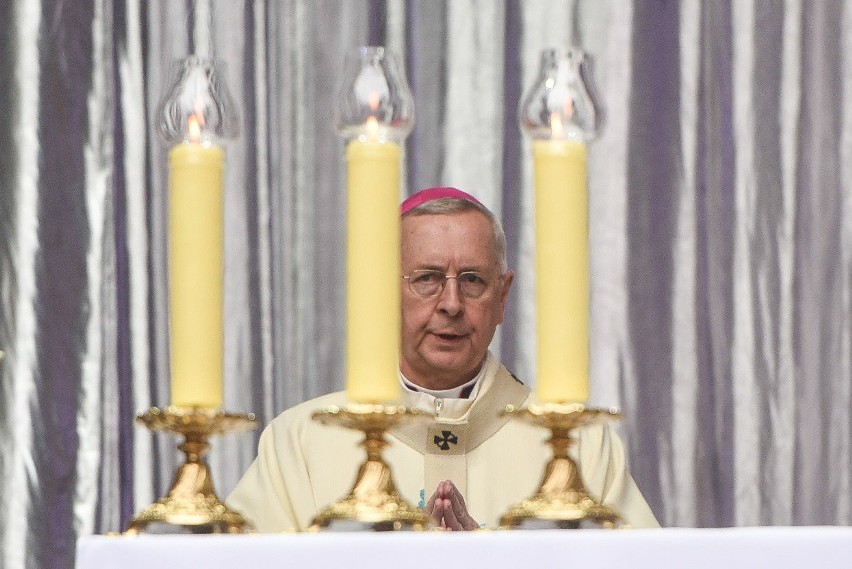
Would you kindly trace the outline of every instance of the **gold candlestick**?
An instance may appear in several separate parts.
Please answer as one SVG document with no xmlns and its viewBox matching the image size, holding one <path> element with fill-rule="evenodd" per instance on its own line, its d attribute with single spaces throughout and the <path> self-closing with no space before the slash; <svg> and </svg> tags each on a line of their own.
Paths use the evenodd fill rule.
<svg viewBox="0 0 852 569">
<path fill-rule="evenodd" d="M 186 454 L 186 460 L 178 469 L 172 486 L 165 497 L 149 506 L 132 520 L 125 534 L 132 535 L 144 532 L 157 533 L 241 533 L 250 528 L 243 516 L 225 505 L 216 495 L 209 468 L 203 457 L 209 449 L 208 438 L 213 435 L 251 430 L 258 426 L 254 414 L 241 414 L 227 413 L 219 409 L 193 407 L 189 408 L 170 406 L 164 410 L 154 407 L 137 417 L 137 421 L 153 431 L 164 430 L 182 435 L 185 440 L 178 448 Z"/>
<path fill-rule="evenodd" d="M 594 527 L 613 528 L 622 525 L 622 519 L 616 511 L 594 500 L 585 489 L 576 464 L 568 452 L 574 442 L 573 431 L 578 428 L 604 423 L 621 417 L 619 411 L 588 408 L 581 404 L 563 404 L 531 405 L 527 408 L 517 409 L 509 405 L 504 412 L 529 423 L 547 428 L 552 432 L 548 442 L 553 450 L 553 456 L 546 467 L 540 487 L 533 496 L 511 507 L 501 518 L 500 525 L 505 528 L 546 527 L 573 529 L 590 526 Z"/>
<path fill-rule="evenodd" d="M 367 458 L 360 468 L 354 485 L 347 496 L 320 511 L 313 520 L 309 530 L 316 531 L 323 529 L 366 529 L 376 531 L 403 530 L 425 530 L 430 520 L 425 513 L 409 504 L 400 496 L 395 487 L 390 467 L 382 458 L 382 450 L 386 445 L 385 432 L 402 421 L 427 416 L 422 412 L 404 407 L 364 404 L 350 404 L 343 408 L 333 406 L 313 414 L 313 419 L 327 425 L 334 425 L 364 431 L 365 437 L 361 444 L 366 450 Z"/>
</svg>

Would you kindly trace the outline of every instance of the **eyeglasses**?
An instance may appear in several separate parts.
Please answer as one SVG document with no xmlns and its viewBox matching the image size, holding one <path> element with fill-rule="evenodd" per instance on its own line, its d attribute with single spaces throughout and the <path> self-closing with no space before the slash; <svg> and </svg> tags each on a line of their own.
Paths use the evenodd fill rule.
<svg viewBox="0 0 852 569">
<path fill-rule="evenodd" d="M 410 290 L 417 295 L 425 298 L 434 297 L 443 291 L 448 279 L 456 279 L 459 287 L 460 294 L 466 298 L 475 299 L 483 295 L 489 287 L 489 281 L 479 273 L 471 271 L 462 272 L 455 275 L 448 275 L 441 271 L 425 269 L 412 271 L 409 275 L 405 275 L 401 278 L 408 280 Z"/>
</svg>

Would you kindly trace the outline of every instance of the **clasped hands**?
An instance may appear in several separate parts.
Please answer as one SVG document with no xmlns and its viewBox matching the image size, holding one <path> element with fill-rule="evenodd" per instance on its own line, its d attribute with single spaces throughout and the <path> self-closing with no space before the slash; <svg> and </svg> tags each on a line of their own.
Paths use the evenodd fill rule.
<svg viewBox="0 0 852 569">
<path fill-rule="evenodd" d="M 451 481 L 446 480 L 439 483 L 436 490 L 427 503 L 424 510 L 435 525 L 448 531 L 468 531 L 478 529 L 480 525 L 469 515 L 463 496 Z"/>
</svg>

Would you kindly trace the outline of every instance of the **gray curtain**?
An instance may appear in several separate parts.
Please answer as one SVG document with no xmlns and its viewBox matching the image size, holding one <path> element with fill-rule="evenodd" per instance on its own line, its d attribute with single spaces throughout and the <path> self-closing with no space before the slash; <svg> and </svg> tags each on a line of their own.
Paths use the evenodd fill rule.
<svg viewBox="0 0 852 569">
<path fill-rule="evenodd" d="M 626 417 L 620 426 L 635 477 L 664 526 L 700 526 L 848 524 L 850 520 L 852 317 L 852 155 L 852 7 L 840 0 L 579 0 L 318 0 L 99 0 L 0 0 L 0 347 L 6 355 L 0 362 L 0 565 L 9 569 L 72 566 L 77 536 L 124 529 L 133 514 L 166 492 L 177 463 L 176 439 L 133 426 L 136 412 L 169 402 L 165 238 L 166 149 L 154 134 L 153 115 L 172 61 L 193 52 L 222 59 L 242 118 L 241 136 L 227 147 L 226 218 L 226 410 L 253 410 L 262 424 L 295 403 L 342 387 L 345 180 L 341 144 L 331 119 L 344 55 L 357 45 L 385 44 L 402 56 L 414 94 L 418 122 L 406 145 L 406 189 L 446 183 L 471 191 L 501 215 L 508 232 L 510 263 L 518 275 L 506 322 L 494 347 L 520 378 L 535 384 L 530 145 L 516 124 L 518 102 L 536 74 L 540 49 L 577 43 L 594 56 L 596 87 L 606 111 L 606 127 L 590 148 L 590 216 L 592 279 L 592 404 L 621 406 Z M 218 437 L 210 457 L 219 494 L 226 496 L 253 457 L 258 433 Z"/>
</svg>

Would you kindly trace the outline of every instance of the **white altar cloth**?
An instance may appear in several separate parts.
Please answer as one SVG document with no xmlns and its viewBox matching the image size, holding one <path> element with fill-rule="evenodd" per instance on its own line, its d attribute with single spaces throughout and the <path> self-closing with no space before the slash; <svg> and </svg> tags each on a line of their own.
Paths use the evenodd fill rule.
<svg viewBox="0 0 852 569">
<path fill-rule="evenodd" d="M 752 528 L 632 530 L 528 530 L 524 531 L 353 533 L 219 535 L 144 535 L 131 537 L 93 536 L 81 538 L 78 543 L 77 569 L 173 569 L 190 567 L 208 569 L 245 568 L 260 569 L 313 568 L 414 569 L 485 568 L 489 569 L 604 568 L 649 568 L 731 569 L 744 568 L 800 569 L 804 567 L 835 568 L 852 568 L 852 527 L 756 527 Z"/>
</svg>

